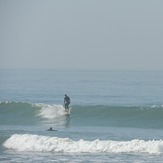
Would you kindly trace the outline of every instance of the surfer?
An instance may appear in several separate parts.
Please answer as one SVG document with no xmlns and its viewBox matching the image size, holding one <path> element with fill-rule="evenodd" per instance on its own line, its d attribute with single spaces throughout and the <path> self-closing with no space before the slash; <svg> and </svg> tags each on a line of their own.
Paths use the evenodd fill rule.
<svg viewBox="0 0 163 163">
<path fill-rule="evenodd" d="M 66 93 L 64 99 L 64 103 L 65 111 L 67 111 L 68 113 L 69 109 L 70 99 L 67 95 Z"/>
<path fill-rule="evenodd" d="M 48 130 L 47 128 L 47 131 L 56 131 L 58 130 L 54 130 L 51 126 Z"/>
</svg>

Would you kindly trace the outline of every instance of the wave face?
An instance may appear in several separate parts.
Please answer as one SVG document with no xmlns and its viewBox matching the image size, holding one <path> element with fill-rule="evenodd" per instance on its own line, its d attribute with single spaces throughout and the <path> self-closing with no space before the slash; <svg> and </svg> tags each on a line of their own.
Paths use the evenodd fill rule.
<svg viewBox="0 0 163 163">
<path fill-rule="evenodd" d="M 80 119 L 80 123 L 83 125 L 89 124 L 87 125 L 106 126 L 110 126 L 125 127 L 129 127 L 148 128 L 163 128 L 163 108 L 162 106 L 142 107 L 130 106 L 132 107 L 116 106 L 104 106 L 100 105 L 98 106 L 74 106 L 73 109 L 73 114 L 74 118 Z M 77 124 L 79 121 L 74 122 Z"/>
<path fill-rule="evenodd" d="M 62 105 L 56 105 L 40 104 L 38 103 L 34 104 L 30 103 L 14 102 L 1 102 L 0 105 L 0 124 L 23 124 L 21 125 L 30 124 L 51 123 L 59 123 L 61 119 L 57 119 L 59 118 L 65 115 L 66 115 L 64 108 Z"/>
<path fill-rule="evenodd" d="M 69 120 L 71 126 L 106 126 L 127 127 L 148 128 L 152 128 L 163 129 L 163 106 L 141 107 L 136 107 L 109 106 L 100 105 L 94 106 L 71 106 L 71 115 L 67 116 L 66 112 L 64 111 L 64 107 L 61 105 L 56 105 L 40 104 L 36 104 L 17 102 L 0 102 L 0 124 L 23 124 L 21 125 L 28 124 L 52 123 L 55 125 L 65 125 Z"/>
<path fill-rule="evenodd" d="M 28 151 L 49 152 L 79 152 L 87 152 L 91 153 L 102 152 L 107 152 L 120 153 L 125 152 L 130 153 L 128 152 L 141 153 L 148 153 L 152 154 L 161 153 L 163 152 L 163 142 L 162 140 L 156 141 L 147 141 L 135 139 L 136 140 L 126 141 L 116 141 L 108 140 L 102 141 L 98 139 L 97 139 L 93 141 L 86 141 L 84 140 L 74 141 L 68 138 L 62 138 L 46 136 L 33 135 L 29 134 L 21 134 L 23 135 L 17 134 L 15 134 L 5 141 L 3 145 L 4 147 L 20 151 Z"/>
</svg>

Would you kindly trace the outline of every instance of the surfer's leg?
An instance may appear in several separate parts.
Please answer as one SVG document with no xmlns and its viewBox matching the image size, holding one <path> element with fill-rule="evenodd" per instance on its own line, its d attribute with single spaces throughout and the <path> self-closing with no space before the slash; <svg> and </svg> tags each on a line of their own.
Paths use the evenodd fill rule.
<svg viewBox="0 0 163 163">
<path fill-rule="evenodd" d="M 66 111 L 69 112 L 69 104 L 68 102 Z"/>
<path fill-rule="evenodd" d="M 66 102 L 65 106 L 65 110 L 69 109 L 68 108 L 68 104 Z"/>
</svg>

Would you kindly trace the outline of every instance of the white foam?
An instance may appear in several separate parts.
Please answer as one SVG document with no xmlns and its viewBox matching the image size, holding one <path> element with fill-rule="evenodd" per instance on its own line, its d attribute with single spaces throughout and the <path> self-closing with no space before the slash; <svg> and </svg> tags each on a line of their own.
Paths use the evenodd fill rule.
<svg viewBox="0 0 163 163">
<path fill-rule="evenodd" d="M 12 103 L 10 101 L 0 101 L 0 104 L 5 104 Z"/>
<path fill-rule="evenodd" d="M 62 138 L 45 136 L 33 135 L 25 134 L 21 135 L 17 134 L 13 134 L 9 139 L 4 142 L 4 147 L 16 150 L 23 151 L 29 151 L 50 152 L 92 152 L 90 153 L 99 152 L 111 152 L 118 153 L 125 152 L 146 153 L 155 154 L 159 153 L 163 153 L 163 141 L 161 140 L 151 140 L 147 141 L 135 139 L 136 140 L 126 141 L 114 141 L 110 140 L 102 141 L 98 139 L 93 141 L 86 141 L 84 140 L 74 141 L 68 138 Z"/>
<path fill-rule="evenodd" d="M 35 106 L 42 108 L 39 110 L 38 116 L 40 116 L 47 119 L 51 119 L 65 115 L 66 113 L 64 108 L 63 105 L 52 105 L 37 103 L 39 104 L 35 104 Z"/>
</svg>

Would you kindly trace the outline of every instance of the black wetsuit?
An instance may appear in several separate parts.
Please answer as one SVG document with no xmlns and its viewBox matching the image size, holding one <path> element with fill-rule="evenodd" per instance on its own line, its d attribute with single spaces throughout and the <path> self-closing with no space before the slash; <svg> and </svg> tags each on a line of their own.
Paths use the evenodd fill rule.
<svg viewBox="0 0 163 163">
<path fill-rule="evenodd" d="M 66 111 L 67 110 L 69 109 L 70 99 L 68 96 L 65 96 L 64 101 Z"/>
</svg>

